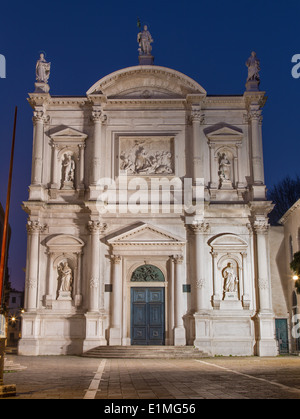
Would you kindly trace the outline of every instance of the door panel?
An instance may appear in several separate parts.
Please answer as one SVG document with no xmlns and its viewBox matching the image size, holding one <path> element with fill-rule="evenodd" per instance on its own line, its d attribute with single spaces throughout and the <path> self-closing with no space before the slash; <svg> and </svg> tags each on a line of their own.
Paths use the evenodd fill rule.
<svg viewBox="0 0 300 419">
<path fill-rule="evenodd" d="M 164 345 L 165 313 L 165 309 L 164 288 L 131 288 L 131 341 L 132 345 Z"/>
<path fill-rule="evenodd" d="M 285 319 L 275 319 L 276 337 L 277 340 L 279 345 L 279 353 L 282 354 L 288 354 L 289 352 L 288 335 L 287 320 Z"/>
</svg>

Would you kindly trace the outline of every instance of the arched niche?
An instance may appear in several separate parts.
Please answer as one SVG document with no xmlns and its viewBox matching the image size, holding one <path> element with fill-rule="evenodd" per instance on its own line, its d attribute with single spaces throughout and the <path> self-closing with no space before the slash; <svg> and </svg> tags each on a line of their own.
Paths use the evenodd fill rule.
<svg viewBox="0 0 300 419">
<path fill-rule="evenodd" d="M 69 300 L 72 300 L 76 306 L 80 306 L 82 301 L 81 289 L 82 287 L 82 279 L 81 266 L 82 250 L 85 244 L 81 239 L 72 235 L 61 234 L 50 238 L 46 244 L 48 251 L 48 271 L 46 288 L 47 290 L 46 299 L 46 305 L 48 308 L 52 308 L 52 302 L 62 296 Z M 63 267 L 66 263 L 71 270 L 72 282 L 69 293 L 64 294 L 60 294 L 61 288 L 61 280 Z"/>
</svg>

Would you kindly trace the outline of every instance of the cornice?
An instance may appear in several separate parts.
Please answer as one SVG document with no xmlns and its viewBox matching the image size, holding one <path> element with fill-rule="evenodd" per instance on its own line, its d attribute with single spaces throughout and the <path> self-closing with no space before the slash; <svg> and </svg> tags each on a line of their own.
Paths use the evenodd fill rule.
<svg viewBox="0 0 300 419">
<path fill-rule="evenodd" d="M 284 225 L 287 221 L 290 216 L 298 209 L 300 208 L 300 199 L 294 203 L 292 207 L 287 211 L 279 221 L 280 224 Z"/>
</svg>

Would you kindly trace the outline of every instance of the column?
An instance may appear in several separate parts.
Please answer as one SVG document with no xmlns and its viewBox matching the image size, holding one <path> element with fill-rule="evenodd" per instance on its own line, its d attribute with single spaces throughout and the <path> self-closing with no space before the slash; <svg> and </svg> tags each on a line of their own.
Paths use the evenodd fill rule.
<svg viewBox="0 0 300 419">
<path fill-rule="evenodd" d="M 100 248 L 100 235 L 103 234 L 106 228 L 106 224 L 96 220 L 93 220 L 88 222 L 88 229 L 91 235 L 90 262 L 89 294 L 88 297 L 88 311 L 85 315 L 86 319 L 86 337 L 83 344 L 83 351 L 86 351 L 97 346 L 103 346 L 108 344 L 105 338 L 104 322 L 105 314 L 99 310 L 99 300 L 101 288 L 100 263 L 102 262 Z M 78 294 L 78 303 L 81 303 L 81 296 Z M 80 268 L 80 264 L 78 264 L 78 272 Z"/>
<path fill-rule="evenodd" d="M 243 292 L 242 301 L 244 309 L 249 309 L 250 307 L 250 299 L 249 286 L 249 282 L 246 275 L 246 263 L 247 253 L 245 252 L 241 252 L 242 262 L 242 270 L 243 288 Z"/>
<path fill-rule="evenodd" d="M 32 185 L 42 185 L 42 172 L 43 154 L 44 132 L 44 122 L 46 121 L 45 114 L 43 110 L 35 110 L 33 119 L 34 129 L 33 155 L 32 175 L 32 179 L 31 181 Z"/>
<path fill-rule="evenodd" d="M 122 301 L 123 291 L 122 287 L 121 264 L 121 257 L 118 255 L 114 255 L 111 257 L 112 265 L 112 280 L 113 290 L 112 294 L 111 315 L 111 322 L 109 344 L 110 346 L 121 345 L 122 316 L 123 306 Z"/>
<path fill-rule="evenodd" d="M 175 290 L 174 313 L 175 326 L 174 331 L 174 346 L 186 346 L 186 331 L 184 327 L 183 320 L 183 314 L 184 316 L 183 307 L 183 255 L 177 255 L 173 257 L 173 259 L 175 265 L 174 274 Z"/>
<path fill-rule="evenodd" d="M 193 179 L 193 184 L 195 184 L 197 178 L 204 178 L 203 161 L 203 144 L 201 144 L 201 124 L 204 119 L 200 106 L 195 106 L 192 110 L 191 116 L 192 126 L 192 142 L 193 164 L 193 173 L 192 171 Z"/>
<path fill-rule="evenodd" d="M 217 267 L 217 259 L 218 253 L 217 253 L 213 251 L 211 253 L 213 261 L 213 298 L 212 296 L 213 307 L 219 309 L 220 305 L 221 297 L 220 297 L 218 284 L 217 277 L 218 268 Z"/>
<path fill-rule="evenodd" d="M 256 234 L 257 250 L 257 267 L 258 277 L 259 299 L 259 308 L 260 312 L 270 312 L 271 308 L 269 275 L 268 264 L 267 241 L 266 241 L 268 233 L 269 226 L 267 220 L 263 221 L 255 221 L 254 225 L 254 229 Z"/>
<path fill-rule="evenodd" d="M 189 226 L 193 232 L 195 237 L 194 256 L 194 273 L 195 271 L 194 283 L 193 290 L 194 288 L 195 298 L 194 305 L 195 313 L 200 313 L 207 308 L 205 297 L 205 282 L 203 265 L 204 263 L 204 235 L 209 229 L 209 224 L 204 222 L 196 222 Z"/>
<path fill-rule="evenodd" d="M 102 124 L 106 122 L 107 116 L 103 114 L 101 108 L 95 105 L 92 112 L 92 116 L 91 118 L 94 124 L 93 147 L 93 153 L 92 172 L 91 185 L 96 186 L 98 181 L 101 177 L 101 171 L 102 137 Z"/>
<path fill-rule="evenodd" d="M 264 177 L 263 162 L 262 147 L 261 124 L 262 119 L 261 112 L 258 105 L 254 106 L 251 106 L 248 115 L 251 124 L 252 144 L 252 156 L 253 174 L 253 178 L 254 184 L 264 184 Z"/>
<path fill-rule="evenodd" d="M 85 144 L 80 144 L 78 145 L 79 149 L 79 165 L 80 163 L 79 172 L 79 189 L 84 189 L 84 156 Z"/>
<path fill-rule="evenodd" d="M 91 249 L 90 268 L 89 295 L 88 312 L 99 312 L 99 297 L 100 279 L 99 275 L 100 269 L 100 233 L 104 232 L 106 228 L 106 224 L 99 221 L 90 221 L 88 224 L 88 228 L 91 234 Z"/>
<path fill-rule="evenodd" d="M 267 219 L 263 219 L 256 219 L 253 225 L 256 236 L 256 243 L 257 251 L 256 255 L 257 259 L 257 283 L 258 287 L 259 309 L 256 318 L 256 324 L 258 331 L 257 336 L 257 354 L 260 356 L 274 356 L 278 354 L 277 346 L 275 336 L 275 322 L 271 304 L 271 287 L 269 273 L 269 262 L 267 242 L 269 225 Z"/>
<path fill-rule="evenodd" d="M 28 275 L 25 286 L 26 290 L 26 306 L 25 308 L 27 312 L 33 312 L 37 310 L 37 293 L 38 277 L 39 255 L 39 251 L 40 233 L 43 232 L 46 227 L 45 225 L 41 225 L 39 221 L 28 221 L 27 225 L 27 229 L 29 237 L 29 241 L 28 264 L 29 264 L 28 271 Z"/>
<path fill-rule="evenodd" d="M 81 280 L 81 260 L 82 252 L 76 252 L 77 257 L 76 268 L 75 287 L 75 291 L 74 295 L 75 301 L 75 306 L 77 307 L 81 306 L 82 302 Z"/>
<path fill-rule="evenodd" d="M 58 156 L 59 148 L 58 144 L 53 143 L 52 146 L 52 169 L 51 184 L 51 188 L 58 189 L 59 189 L 58 180 Z"/>
</svg>

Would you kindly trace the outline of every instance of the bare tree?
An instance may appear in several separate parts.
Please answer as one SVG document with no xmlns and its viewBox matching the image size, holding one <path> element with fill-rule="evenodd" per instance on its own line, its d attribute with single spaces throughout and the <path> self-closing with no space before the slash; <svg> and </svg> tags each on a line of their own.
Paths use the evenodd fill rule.
<svg viewBox="0 0 300 419">
<path fill-rule="evenodd" d="M 269 215 L 270 225 L 277 225 L 280 219 L 288 210 L 300 197 L 300 178 L 298 175 L 294 180 L 290 176 L 286 176 L 285 178 L 272 188 L 268 192 L 268 200 L 272 201 L 276 205 L 272 211 Z"/>
</svg>

